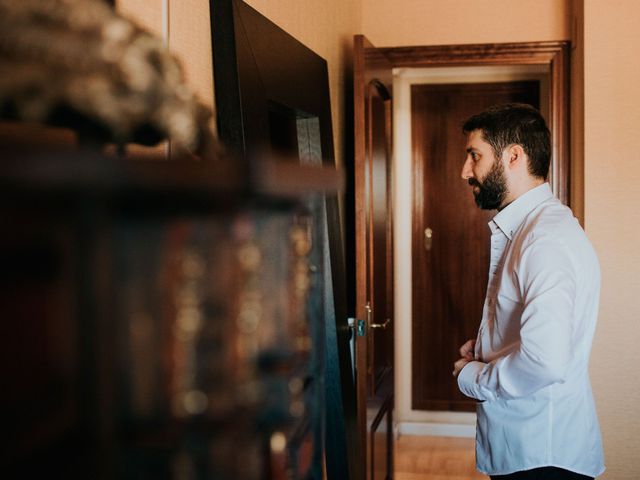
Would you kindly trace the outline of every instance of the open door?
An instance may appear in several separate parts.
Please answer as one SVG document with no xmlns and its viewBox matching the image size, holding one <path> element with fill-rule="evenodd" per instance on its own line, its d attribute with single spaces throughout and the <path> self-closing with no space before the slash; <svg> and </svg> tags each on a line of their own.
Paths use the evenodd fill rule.
<svg viewBox="0 0 640 480">
<path fill-rule="evenodd" d="M 389 182 L 391 150 L 389 94 L 393 68 L 412 69 L 420 68 L 536 66 L 549 86 L 549 99 L 539 106 L 546 108 L 553 141 L 551 176 L 554 192 L 565 204 L 569 199 L 569 140 L 568 123 L 570 91 L 568 78 L 570 46 L 568 42 L 545 42 L 436 46 L 390 47 L 376 48 L 362 36 L 356 36 L 354 43 L 354 115 L 355 161 L 354 166 L 355 244 L 355 316 L 361 321 L 356 344 L 356 374 L 357 404 L 360 440 L 366 448 L 366 479 L 391 477 L 393 453 L 391 432 L 393 404 L 393 323 L 412 322 L 411 318 L 393 319 L 393 261 L 391 253 L 391 190 Z M 412 226 L 422 259 L 415 255 L 413 261 L 417 268 L 427 268 L 428 257 L 441 258 L 438 248 L 450 245 L 433 215 L 421 216 L 414 205 Z M 413 184 L 411 194 L 416 202 L 429 202 L 429 209 L 437 205 L 437 200 L 429 199 Z M 432 329 L 429 313 L 417 313 L 413 310 L 413 318 L 421 319 L 422 325 Z M 414 162 L 413 181 L 424 182 L 424 173 Z M 430 110 L 433 114 L 446 116 L 447 121 L 452 121 L 444 106 L 440 105 Z M 458 183 L 457 175 L 431 175 L 428 180 L 449 179 Z M 411 355 L 398 352 L 403 358 L 403 368 L 412 365 Z M 424 124 L 446 125 L 440 119 L 426 118 Z M 413 408 L 439 408 L 433 404 L 415 403 Z M 418 272 L 417 276 L 423 283 L 433 276 Z M 417 138 L 413 148 L 423 152 L 425 148 Z M 477 104 L 478 98 L 472 96 L 473 110 L 485 108 Z M 413 290 L 416 295 L 424 296 L 426 289 Z M 442 103 L 444 97 L 440 91 L 434 98 Z M 419 129 L 412 126 L 412 134 L 421 135 Z M 419 162 L 432 172 L 434 166 Z M 411 246 L 402 253 L 411 256 Z M 418 360 L 422 368 L 430 363 Z M 444 408 L 451 409 L 452 402 L 448 401 Z M 429 392 L 436 393 L 434 388 L 424 387 Z M 535 104 L 533 99 L 518 99 Z M 425 109 L 416 104 L 417 109 L 424 113 Z M 452 131 L 460 135 L 457 125 Z M 441 135 L 449 135 L 447 130 L 442 130 Z M 406 331 L 407 323 L 398 331 Z M 432 338 L 435 332 L 431 329 L 428 333 Z"/>
<path fill-rule="evenodd" d="M 354 112 L 355 161 L 354 170 L 355 187 L 356 311 L 357 324 L 356 353 L 356 377 L 358 426 L 361 437 L 361 445 L 366 446 L 365 464 L 366 480 L 385 480 L 393 477 L 393 449 L 392 416 L 394 403 L 393 354 L 393 278 L 391 146 L 391 94 L 382 78 L 376 76 L 376 72 L 391 72 L 380 58 L 375 58 L 375 49 L 364 36 L 358 35 L 354 38 Z"/>
</svg>

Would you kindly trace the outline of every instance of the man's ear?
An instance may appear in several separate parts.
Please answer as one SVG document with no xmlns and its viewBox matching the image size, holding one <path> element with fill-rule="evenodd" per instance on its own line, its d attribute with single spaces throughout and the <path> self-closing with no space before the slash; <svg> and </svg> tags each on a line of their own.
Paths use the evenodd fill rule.
<svg viewBox="0 0 640 480">
<path fill-rule="evenodd" d="M 507 148 L 508 158 L 508 168 L 513 169 L 518 167 L 522 165 L 526 166 L 527 158 L 526 160 L 526 155 L 521 145 L 517 144 L 513 144 Z"/>
</svg>

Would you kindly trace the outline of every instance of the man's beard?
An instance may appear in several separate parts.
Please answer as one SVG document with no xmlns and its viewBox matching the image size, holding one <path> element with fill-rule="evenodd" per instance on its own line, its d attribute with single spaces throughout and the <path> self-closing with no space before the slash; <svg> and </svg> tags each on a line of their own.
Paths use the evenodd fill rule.
<svg viewBox="0 0 640 480">
<path fill-rule="evenodd" d="M 504 167 L 500 161 L 496 160 L 484 179 L 481 183 L 474 178 L 469 178 L 468 183 L 479 188 L 479 192 L 473 191 L 476 203 L 480 209 L 489 210 L 499 209 L 502 205 L 506 195 L 507 191 L 506 181 L 504 175 Z"/>
</svg>

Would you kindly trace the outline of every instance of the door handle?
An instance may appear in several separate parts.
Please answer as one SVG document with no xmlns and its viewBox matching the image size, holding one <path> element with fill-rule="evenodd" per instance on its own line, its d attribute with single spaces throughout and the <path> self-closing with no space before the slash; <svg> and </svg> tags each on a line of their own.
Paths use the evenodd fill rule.
<svg viewBox="0 0 640 480">
<path fill-rule="evenodd" d="M 384 323 L 378 324 L 379 323 L 374 323 L 372 319 L 373 315 L 373 311 L 370 303 L 368 301 L 365 307 L 366 313 L 366 321 L 367 325 L 371 328 L 384 330 L 388 327 L 391 322 L 390 318 L 385 319 Z"/>
<path fill-rule="evenodd" d="M 431 228 L 427 227 L 424 231 L 425 250 L 430 251 L 432 247 L 433 237 L 433 231 Z"/>
<path fill-rule="evenodd" d="M 390 318 L 386 318 L 383 324 L 370 323 L 370 327 L 372 328 L 384 330 L 391 324 L 391 320 Z"/>
</svg>

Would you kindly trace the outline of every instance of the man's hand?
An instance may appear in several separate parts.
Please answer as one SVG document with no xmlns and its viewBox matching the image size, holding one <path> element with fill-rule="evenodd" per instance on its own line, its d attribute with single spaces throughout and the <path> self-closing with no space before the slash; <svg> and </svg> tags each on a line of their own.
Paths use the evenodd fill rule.
<svg viewBox="0 0 640 480">
<path fill-rule="evenodd" d="M 474 351 L 476 340 L 472 339 L 466 342 L 465 344 L 460 347 L 459 352 L 462 358 L 461 358 L 454 363 L 454 369 L 452 373 L 454 377 L 458 378 L 457 377 L 460 372 L 466 365 L 468 363 L 474 359 Z"/>
<path fill-rule="evenodd" d="M 471 339 L 466 342 L 459 348 L 459 353 L 461 357 L 470 361 L 474 359 L 474 352 L 476 341 L 475 339 Z"/>
<path fill-rule="evenodd" d="M 453 376 L 457 378 L 457 377 L 460 372 L 469 362 L 470 361 L 464 358 L 460 358 L 462 359 L 457 360 L 454 364 Z"/>
</svg>

